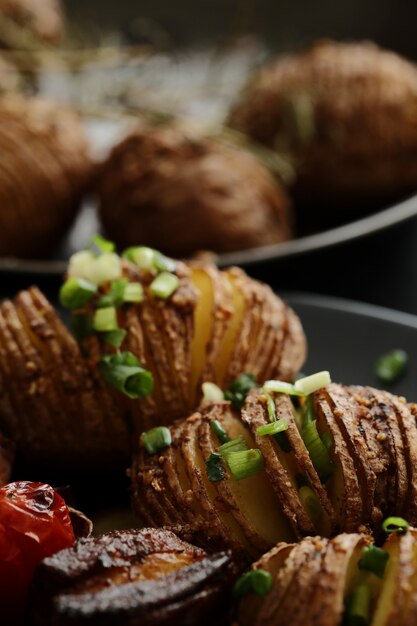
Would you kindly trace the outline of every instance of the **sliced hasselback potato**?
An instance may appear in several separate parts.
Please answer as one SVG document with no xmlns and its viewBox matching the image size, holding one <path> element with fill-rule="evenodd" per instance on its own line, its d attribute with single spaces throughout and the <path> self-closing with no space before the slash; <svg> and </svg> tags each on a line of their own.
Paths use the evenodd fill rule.
<svg viewBox="0 0 417 626">
<path fill-rule="evenodd" d="M 362 534 L 341 534 L 332 539 L 313 537 L 306 538 L 297 544 L 279 544 L 254 564 L 250 570 L 243 575 L 235 585 L 234 594 L 239 600 L 237 608 L 237 621 L 239 626 L 312 626 L 318 624 L 325 626 L 361 625 L 366 626 L 406 626 L 417 623 L 417 531 L 411 528 L 405 531 L 393 532 L 381 548 L 373 544 L 370 536 Z M 405 520 L 401 520 L 404 529 L 408 526 Z"/>
<path fill-rule="evenodd" d="M 219 401 L 204 404 L 187 420 L 174 423 L 168 431 L 164 426 L 144 434 L 131 471 L 133 503 L 136 513 L 150 525 L 172 525 L 179 534 L 204 546 L 219 549 L 230 548 L 241 557 L 259 555 L 279 541 L 286 541 L 309 535 L 333 536 L 338 532 L 372 532 L 379 538 L 382 520 L 389 513 L 406 517 L 413 524 L 417 523 L 415 510 L 416 424 L 410 405 L 389 393 L 366 387 L 347 387 L 332 383 L 315 390 L 305 397 L 288 396 L 285 392 L 296 393 L 303 381 L 290 385 L 277 381 L 268 381 L 263 388 L 250 390 L 239 409 L 236 405 L 236 394 L 231 402 Z"/>
<path fill-rule="evenodd" d="M 295 164 L 296 176 L 293 193 L 297 208 L 305 209 L 302 218 L 311 226 L 324 218 L 333 221 L 349 216 L 413 191 L 417 188 L 417 126 L 415 120 L 417 101 L 417 67 L 391 51 L 382 50 L 370 42 L 340 43 L 326 40 L 317 42 L 304 52 L 279 58 L 263 68 L 249 82 L 229 114 L 228 124 L 247 134 L 254 140 L 291 156 Z"/>
<path fill-rule="evenodd" d="M 29 624 L 58 625 L 80 624 L 129 626 L 140 625 L 147 626 L 212 624 L 214 619 L 220 624 L 226 619 L 226 609 L 231 587 L 236 576 L 236 570 L 229 553 L 223 552 L 208 556 L 204 551 L 181 540 L 168 530 L 144 529 L 140 530 L 115 531 L 99 537 L 78 540 L 73 547 L 64 550 L 42 561 L 38 567 L 32 585 L 27 619 Z"/>
<path fill-rule="evenodd" d="M 292 213 L 286 191 L 251 153 L 172 125 L 168 126 L 141 126 L 116 146 L 102 167 L 98 177 L 99 211 L 105 231 L 121 247 L 134 245 L 139 241 L 174 256 L 188 257 L 199 251 L 230 252 L 272 244 L 287 240 L 292 236 Z"/>
<path fill-rule="evenodd" d="M 55 247 L 75 217 L 81 198 L 90 180 L 92 168 L 84 129 L 78 115 L 69 107 L 39 98 L 25 98 L 17 94 L 9 94 L 0 98 L 0 255 L 21 257 L 42 256 L 49 254 Z"/>
<path fill-rule="evenodd" d="M 72 310 L 72 325 L 79 344 L 60 319 L 53 307 L 36 287 L 20 292 L 13 301 L 0 303 L 0 428 L 16 442 L 19 459 L 26 463 L 82 471 L 86 466 L 99 472 L 128 464 L 133 435 L 190 414 L 202 398 L 202 383 L 211 381 L 226 389 L 237 375 L 239 365 L 251 371 L 256 378 L 275 377 L 292 380 L 304 361 L 306 346 L 303 330 L 295 313 L 266 286 L 251 279 L 239 269 L 221 271 L 210 265 L 188 265 L 158 256 L 159 264 L 163 263 L 172 271 L 140 268 L 110 252 L 95 256 L 81 251 L 71 261 L 68 277 L 61 290 L 61 303 Z M 157 255 L 154 250 L 140 248 L 141 253 Z M 91 281 L 104 276 L 99 286 Z M 85 273 L 80 278 L 80 265 Z"/>
</svg>

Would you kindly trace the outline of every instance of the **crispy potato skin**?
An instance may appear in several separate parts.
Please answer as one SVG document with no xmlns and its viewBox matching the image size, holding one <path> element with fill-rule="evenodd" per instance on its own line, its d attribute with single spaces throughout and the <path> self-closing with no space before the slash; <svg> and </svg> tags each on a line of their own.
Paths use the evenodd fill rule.
<svg viewBox="0 0 417 626">
<path fill-rule="evenodd" d="M 148 288 L 154 276 L 126 264 L 123 271 L 128 279 L 142 284 L 147 296 L 139 305 L 126 305 L 118 309 L 118 324 L 128 332 L 121 349 L 132 352 L 153 375 L 155 391 L 145 398 L 131 400 L 105 383 L 99 371 L 99 359 L 114 350 L 94 335 L 83 342 L 81 348 L 42 293 L 35 287 L 19 293 L 13 301 L 0 303 L 0 429 L 16 442 L 19 459 L 29 467 L 63 470 L 65 476 L 83 473 L 87 467 L 91 475 L 128 466 L 130 453 L 138 434 L 154 426 L 168 424 L 190 413 L 199 402 L 202 381 L 211 380 L 224 387 L 243 370 L 236 370 L 239 355 L 246 355 L 240 365 L 258 376 L 293 378 L 304 358 L 306 347 L 304 334 L 296 316 L 272 291 L 239 271 L 239 289 L 249 291 L 253 296 L 241 300 L 246 304 L 238 312 L 232 307 L 228 274 L 209 266 L 207 274 L 217 274 L 228 288 L 220 292 L 226 303 L 215 302 L 207 314 L 212 321 L 210 332 L 200 344 L 194 342 L 195 334 L 203 331 L 202 323 L 196 326 L 195 311 L 198 300 L 203 297 L 194 284 L 191 266 L 178 262 L 175 270 L 181 284 L 168 300 L 155 298 Z M 271 312 L 267 318 L 260 310 L 254 318 L 252 331 L 245 312 L 256 299 Z M 233 320 L 234 330 L 228 353 L 222 356 L 223 337 Z M 267 362 L 260 353 L 259 361 L 252 356 L 259 350 L 258 336 L 274 357 Z M 200 369 L 193 379 L 193 364 L 198 361 Z M 290 319 L 297 319 L 297 327 L 291 328 Z M 195 354 L 195 345 L 199 345 L 199 360 Z M 222 373 L 217 374 L 220 360 L 223 366 Z"/>
<path fill-rule="evenodd" d="M 28 98 L 15 94 L 10 94 L 0 98 L 0 203 L 2 208 L 0 212 L 0 255 L 24 257 L 47 255 L 52 250 L 73 220 L 82 194 L 86 188 L 91 176 L 91 165 L 87 142 L 81 122 L 76 113 L 68 107 L 37 98 Z"/>
<path fill-rule="evenodd" d="M 64 20 L 63 7 L 60 0 L 0 0 L 0 14 L 14 22 L 19 26 L 24 28 L 33 37 L 45 43 L 56 44 L 61 40 L 64 32 Z M 6 45 L 10 42 L 6 41 L 2 44 Z"/>
<path fill-rule="evenodd" d="M 237 611 L 239 626 L 283 626 L 289 624 L 296 626 L 341 626 L 348 575 L 353 563 L 354 567 L 363 548 L 372 541 L 370 536 L 358 534 L 342 534 L 332 539 L 313 537 L 305 538 L 297 544 L 279 544 L 252 565 L 252 569 L 262 569 L 270 572 L 273 579 L 272 589 L 264 599 L 249 594 L 240 601 Z"/>
<path fill-rule="evenodd" d="M 134 245 L 139 241 L 177 257 L 187 257 L 198 251 L 230 252 L 275 243 L 289 239 L 292 233 L 292 221 L 289 201 L 285 192 L 264 167 L 250 154 L 198 136 L 189 135 L 173 127 L 154 128 L 142 127 L 133 132 L 116 147 L 103 165 L 98 184 L 101 219 L 108 235 L 122 247 Z"/>
<path fill-rule="evenodd" d="M 417 70 L 415 66 L 393 53 L 381 49 L 369 42 L 353 43 L 338 43 L 330 41 L 319 41 L 303 53 L 278 59 L 262 69 L 248 84 L 240 99 L 230 113 L 228 122 L 232 126 L 246 133 L 255 140 L 291 154 L 296 164 L 297 176 L 293 192 L 297 205 L 307 209 L 313 209 L 317 220 L 325 211 L 334 215 L 349 206 L 352 215 L 352 201 L 363 211 L 365 207 L 417 189 Z"/>
<path fill-rule="evenodd" d="M 71 548 L 60 552 L 40 564 L 34 578 L 28 619 L 30 624 L 79 624 L 132 626 L 142 624 L 146 626 L 209 623 L 216 611 L 223 610 L 228 591 L 235 577 L 235 568 L 228 553 L 221 553 L 208 557 L 202 550 L 182 541 L 171 532 L 163 529 L 143 529 L 108 533 L 100 537 L 80 540 Z"/>
</svg>

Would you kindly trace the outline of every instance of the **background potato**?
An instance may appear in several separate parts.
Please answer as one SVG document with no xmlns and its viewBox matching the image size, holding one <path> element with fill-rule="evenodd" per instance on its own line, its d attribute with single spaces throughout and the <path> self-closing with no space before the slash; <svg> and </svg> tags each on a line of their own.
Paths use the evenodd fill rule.
<svg viewBox="0 0 417 626">
<path fill-rule="evenodd" d="M 36 98 L 24 98 L 14 94 L 0 98 L 0 255 L 25 257 L 46 255 L 53 249 L 74 218 L 80 199 L 89 179 L 91 167 L 86 138 L 79 118 L 70 108 Z"/>
<path fill-rule="evenodd" d="M 63 8 L 60 0 L 0 0 L 0 18 L 6 19 L 24 29 L 27 33 L 28 43 L 30 43 L 30 38 L 34 38 L 46 43 L 57 43 L 62 39 L 64 28 L 64 23 Z M 1 41 L 0 35 L 0 42 L 10 46 L 12 34 L 11 32 L 5 41 Z"/>
<path fill-rule="evenodd" d="M 292 222 L 288 198 L 285 192 L 269 173 L 251 154 L 172 127 L 140 127 L 115 147 L 101 171 L 98 186 L 101 219 L 108 236 L 122 247 L 134 245 L 139 241 L 174 256 L 184 257 L 200 250 L 212 250 L 216 252 L 227 252 L 275 243 L 289 239 L 292 231 Z"/>
<path fill-rule="evenodd" d="M 308 50 L 299 54 L 278 59 L 262 69 L 248 84 L 240 99 L 230 113 L 228 123 L 257 141 L 290 154 L 295 161 L 297 173 L 293 194 L 298 206 L 308 210 L 303 211 L 303 219 L 311 225 L 318 222 L 325 212 L 333 221 L 380 203 L 417 189 L 417 68 L 394 53 L 380 49 L 372 43 L 339 43 L 328 41 L 319 41 Z"/>
</svg>

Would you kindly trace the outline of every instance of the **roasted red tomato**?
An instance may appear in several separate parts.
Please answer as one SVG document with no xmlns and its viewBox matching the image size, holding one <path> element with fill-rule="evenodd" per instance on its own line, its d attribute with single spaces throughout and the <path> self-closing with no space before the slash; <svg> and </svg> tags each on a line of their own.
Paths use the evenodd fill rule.
<svg viewBox="0 0 417 626">
<path fill-rule="evenodd" d="M 60 495 L 50 486 L 42 483 L 21 481 L 9 484 L 0 489 L 0 600 L 2 620 L 7 616 L 6 623 L 11 624 L 18 622 L 24 608 L 25 595 L 37 564 L 40 560 L 74 543 L 74 534 L 66 504 Z"/>
</svg>

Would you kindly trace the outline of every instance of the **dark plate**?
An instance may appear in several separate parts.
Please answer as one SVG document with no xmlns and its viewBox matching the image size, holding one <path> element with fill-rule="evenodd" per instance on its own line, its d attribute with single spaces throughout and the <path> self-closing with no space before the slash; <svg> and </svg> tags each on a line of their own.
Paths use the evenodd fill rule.
<svg viewBox="0 0 417 626">
<path fill-rule="evenodd" d="M 307 336 L 309 355 L 303 370 L 307 373 L 323 370 L 329 370 L 333 381 L 349 384 L 369 385 L 389 390 L 393 393 L 406 396 L 410 401 L 417 400 L 417 316 L 379 307 L 336 298 L 306 294 L 286 294 L 286 299 L 300 317 Z M 403 377 L 391 386 L 379 381 L 375 374 L 375 363 L 380 355 L 393 349 L 403 349 L 408 353 L 409 361 L 407 369 Z"/>
</svg>

